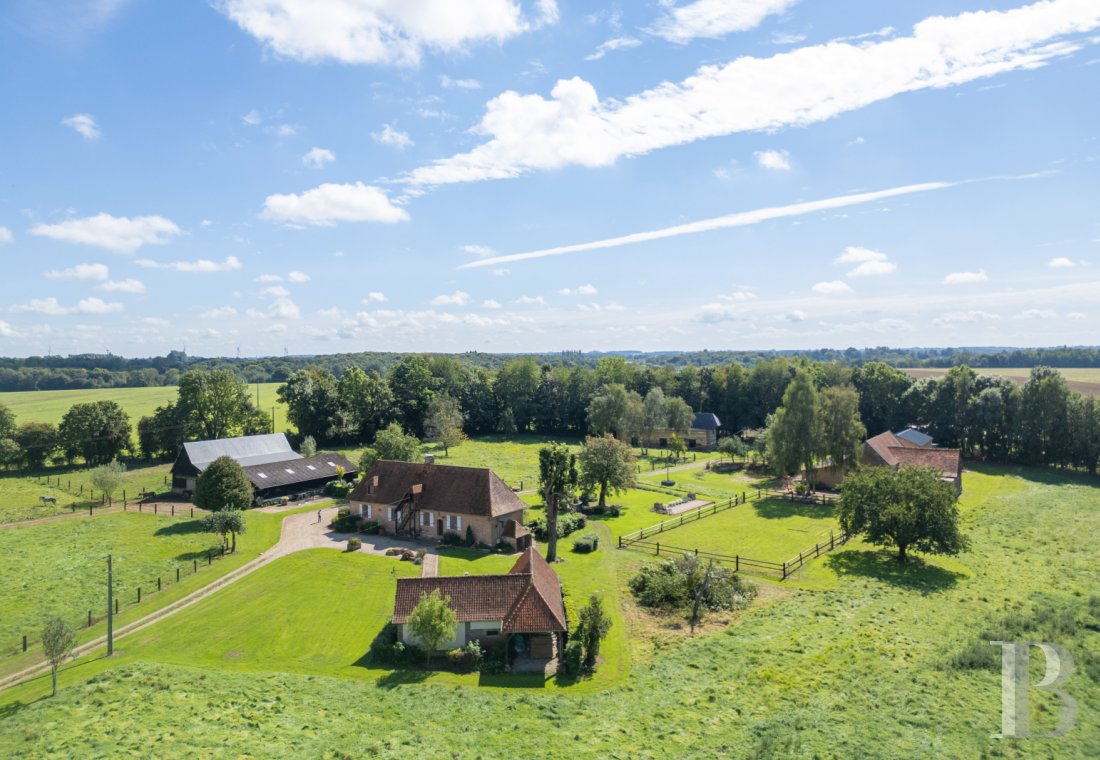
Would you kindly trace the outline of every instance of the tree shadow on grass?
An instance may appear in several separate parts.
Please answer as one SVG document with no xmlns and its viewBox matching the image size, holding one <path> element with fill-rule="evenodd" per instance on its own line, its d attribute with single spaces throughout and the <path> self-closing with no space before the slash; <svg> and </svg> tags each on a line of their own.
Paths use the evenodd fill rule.
<svg viewBox="0 0 1100 760">
<path fill-rule="evenodd" d="M 155 531 L 155 535 L 161 536 L 184 535 L 194 534 L 203 532 L 202 524 L 200 520 L 189 520 L 173 523 L 160 527 Z"/>
<path fill-rule="evenodd" d="M 207 549 L 203 549 L 182 553 L 176 556 L 175 560 L 181 562 L 187 562 L 198 561 L 202 564 L 206 563 L 209 556 L 213 558 L 217 558 L 222 556 L 221 552 L 222 548 L 220 544 L 213 545 Z M 231 556 L 232 552 L 227 552 L 225 556 Z"/>
<path fill-rule="evenodd" d="M 810 503 L 771 498 L 751 503 L 752 507 L 758 516 L 767 519 L 783 519 L 793 517 L 825 518 L 833 516 L 833 504 Z"/>
<path fill-rule="evenodd" d="M 886 550 L 847 550 L 825 557 L 825 565 L 840 575 L 859 576 L 876 579 L 896 587 L 928 593 L 937 593 L 950 589 L 966 576 L 962 573 L 951 571 L 928 563 L 919 557 L 910 556 L 905 563 L 898 562 L 894 552 Z"/>
<path fill-rule="evenodd" d="M 533 689 L 546 688 L 546 683 L 554 677 L 536 673 L 520 673 L 492 674 L 480 673 L 478 685 L 500 688 L 512 688 Z"/>
<path fill-rule="evenodd" d="M 1047 485 L 1063 486 L 1068 485 L 1084 485 L 1095 486 L 1100 485 L 1100 477 L 1083 472 L 1079 472 L 1056 469 L 1052 467 L 1031 466 L 1012 464 L 1003 464 L 988 462 L 965 461 L 964 465 L 965 469 L 992 476 L 1015 476 L 1027 481 Z M 965 491 L 965 473 L 963 479 Z"/>
<path fill-rule="evenodd" d="M 375 685 L 384 689 L 390 689 L 405 685 L 412 685 L 422 683 L 427 680 L 433 671 L 426 670 L 396 670 L 389 673 L 376 679 Z"/>
</svg>

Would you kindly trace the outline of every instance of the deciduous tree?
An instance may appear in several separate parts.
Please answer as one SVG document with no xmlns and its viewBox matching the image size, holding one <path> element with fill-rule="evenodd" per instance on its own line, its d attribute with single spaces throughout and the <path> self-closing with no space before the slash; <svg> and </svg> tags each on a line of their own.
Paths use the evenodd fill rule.
<svg viewBox="0 0 1100 760">
<path fill-rule="evenodd" d="M 603 608 L 601 600 L 596 594 L 592 594 L 587 605 L 579 612 L 578 628 L 575 634 L 583 641 L 584 651 L 583 668 L 588 671 L 594 670 L 598 660 L 602 641 L 607 635 L 613 623 Z"/>
<path fill-rule="evenodd" d="M 859 396 L 851 386 L 830 386 L 821 391 L 818 398 L 821 436 L 819 454 L 829 458 L 834 466 L 846 471 L 858 462 L 861 443 L 867 436 L 867 431 L 860 418 L 859 405 Z"/>
<path fill-rule="evenodd" d="M 545 504 L 547 525 L 547 562 L 554 562 L 557 558 L 558 527 L 557 522 L 561 502 L 571 498 L 578 481 L 575 457 L 563 443 L 553 443 L 539 449 L 539 471 L 540 489 Z"/>
<path fill-rule="evenodd" d="M 898 561 L 905 562 L 909 549 L 936 554 L 956 554 L 968 547 L 969 541 L 960 531 L 955 487 L 941 479 L 939 473 L 929 468 L 915 467 L 902 467 L 896 470 L 888 467 L 866 467 L 848 475 L 844 482 L 838 512 L 841 527 L 849 534 L 863 534 L 868 542 L 877 545 L 895 545 L 898 550 Z"/>
<path fill-rule="evenodd" d="M 426 662 L 430 664 L 432 653 L 454 637 L 457 617 L 450 605 L 450 597 L 441 595 L 437 588 L 429 594 L 422 594 L 416 606 L 404 624 L 426 653 Z"/>
<path fill-rule="evenodd" d="M 89 477 L 94 488 L 102 493 L 102 500 L 106 502 L 110 501 L 116 491 L 120 488 L 125 476 L 126 466 L 115 459 L 114 461 L 98 466 L 91 470 Z"/>
<path fill-rule="evenodd" d="M 377 433 L 373 447 L 379 459 L 399 461 L 415 461 L 419 458 L 420 442 L 415 436 L 406 434 L 399 423 L 393 422 Z"/>
<path fill-rule="evenodd" d="M 587 437 L 578 458 L 580 467 L 580 484 L 585 488 L 599 488 L 598 505 L 601 509 L 605 507 L 608 492 L 617 493 L 632 487 L 636 482 L 636 462 L 634 454 L 629 446 L 609 435 L 597 437 Z"/>
<path fill-rule="evenodd" d="M 122 455 L 130 445 L 131 427 L 129 417 L 116 401 L 97 401 L 74 404 L 64 415 L 58 428 L 58 437 L 69 461 L 81 455 L 88 464 L 108 462 Z"/>
<path fill-rule="evenodd" d="M 196 506 L 211 511 L 248 509 L 253 503 L 253 488 L 243 468 L 235 460 L 228 456 L 223 456 L 216 459 L 198 476 L 193 499 Z"/>
<path fill-rule="evenodd" d="M 61 664 L 72 656 L 76 643 L 76 632 L 61 618 L 54 617 L 47 621 L 41 633 L 41 637 L 44 653 L 51 667 L 52 687 L 52 697 L 57 695 L 57 673 Z"/>
<path fill-rule="evenodd" d="M 812 488 L 814 464 L 820 447 L 821 427 L 818 411 L 817 392 L 808 373 L 799 370 L 784 393 L 782 404 L 771 417 L 767 432 L 767 446 L 772 463 L 780 472 L 788 474 L 804 469 L 807 484 Z"/>
<path fill-rule="evenodd" d="M 466 437 L 463 431 L 464 417 L 459 407 L 457 400 L 446 394 L 435 395 L 429 404 L 425 422 L 425 432 L 428 440 L 438 442 L 444 446 L 445 455 L 449 457 L 449 448 L 461 443 Z"/>
</svg>

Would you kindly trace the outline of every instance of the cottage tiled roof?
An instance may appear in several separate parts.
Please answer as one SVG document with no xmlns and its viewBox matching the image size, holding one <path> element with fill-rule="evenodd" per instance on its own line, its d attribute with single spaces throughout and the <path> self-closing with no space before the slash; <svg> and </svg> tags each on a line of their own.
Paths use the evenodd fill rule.
<svg viewBox="0 0 1100 760">
<path fill-rule="evenodd" d="M 287 486 L 299 483 L 338 477 L 337 467 L 343 468 L 344 473 L 354 475 L 357 471 L 357 467 L 341 454 L 317 454 L 312 457 L 244 467 L 244 471 L 255 488 L 264 489 Z"/>
<path fill-rule="evenodd" d="M 459 622 L 488 621 L 501 621 L 504 633 L 521 633 L 561 631 L 567 630 L 559 579 L 556 574 L 532 546 L 521 556 L 507 575 L 477 575 L 398 579 L 392 623 L 399 624 L 406 622 L 423 595 L 438 591 L 447 598 Z"/>
<path fill-rule="evenodd" d="M 528 531 L 519 521 L 513 520 L 508 520 L 504 527 L 503 534 L 504 538 L 510 538 L 517 539 L 529 535 Z"/>
<path fill-rule="evenodd" d="M 928 467 L 939 472 L 942 478 L 954 480 L 961 471 L 961 452 L 957 449 L 933 448 L 905 448 L 891 448 L 891 453 L 898 462 L 898 466 L 913 466 Z"/>
<path fill-rule="evenodd" d="M 866 445 L 882 460 L 883 464 L 890 466 L 898 466 L 898 461 L 891 452 L 891 448 L 904 448 L 905 446 L 897 437 L 894 433 L 887 431 L 871 438 L 866 441 Z"/>
<path fill-rule="evenodd" d="M 419 509 L 496 518 L 526 509 L 527 505 L 490 469 L 379 460 L 365 473 L 361 481 L 349 496 L 349 500 L 382 504 L 395 504 L 408 494 L 413 485 L 421 485 L 423 490 L 416 496 Z M 377 476 L 377 488 L 372 484 Z"/>
</svg>

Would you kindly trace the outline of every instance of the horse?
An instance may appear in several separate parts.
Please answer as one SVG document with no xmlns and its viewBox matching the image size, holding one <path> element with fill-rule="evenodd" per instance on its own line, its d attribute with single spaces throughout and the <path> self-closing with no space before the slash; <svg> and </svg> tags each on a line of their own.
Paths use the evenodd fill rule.
<svg viewBox="0 0 1100 760">
<path fill-rule="evenodd" d="M 50 504 L 56 505 L 58 499 L 55 497 L 40 496 L 40 500 L 42 507 Z"/>
</svg>

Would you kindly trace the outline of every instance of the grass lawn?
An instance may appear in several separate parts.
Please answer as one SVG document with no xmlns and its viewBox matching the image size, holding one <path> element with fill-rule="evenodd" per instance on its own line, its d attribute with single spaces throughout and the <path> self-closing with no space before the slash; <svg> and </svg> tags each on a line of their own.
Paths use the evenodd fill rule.
<svg viewBox="0 0 1100 760">
<path fill-rule="evenodd" d="M 367 618 L 390 601 L 387 574 L 402 563 L 384 562 L 373 583 L 359 580 L 370 572 L 371 558 L 314 551 L 278 562 L 121 646 L 116 661 L 92 660 L 66 666 L 58 699 L 44 699 L 49 677 L 0 694 L 0 756 L 286 756 L 305 757 L 514 756 L 520 740 L 534 754 L 549 757 L 625 757 L 869 758 L 930 757 L 1092 758 L 1100 740 L 1100 612 L 1095 559 L 1100 549 L 1100 487 L 1054 474 L 984 468 L 967 474 L 962 515 L 974 548 L 956 558 L 924 557 L 900 567 L 890 553 L 856 542 L 805 567 L 774 598 L 720 632 L 672 641 L 603 687 L 551 693 L 545 689 L 472 688 L 472 676 L 375 675 L 355 666 L 371 633 Z M 1064 688 L 1078 703 L 1077 727 L 1059 739 L 1000 740 L 1001 669 L 989 640 L 1054 641 L 1071 649 L 1077 666 Z M 603 549 L 583 559 L 566 550 L 559 572 L 574 598 L 613 582 L 639 555 Z M 1058 715 L 1053 695 L 1032 689 L 1033 730 L 1050 731 Z M 452 568 L 485 560 L 447 558 Z"/>
<path fill-rule="evenodd" d="M 0 474 L 0 524 L 45 517 L 72 512 L 71 505 L 84 506 L 86 512 L 91 485 L 88 468 L 82 466 L 51 468 L 45 481 L 40 477 L 7 473 Z M 163 491 L 169 487 L 164 483 L 170 469 L 170 464 L 130 467 L 114 499 L 121 500 L 124 490 L 128 498 L 132 499 L 142 490 Z M 42 506 L 39 496 L 52 496 L 57 499 L 57 504 Z"/>
<path fill-rule="evenodd" d="M 73 404 L 105 400 L 116 401 L 129 416 L 134 428 L 141 417 L 151 415 L 156 407 L 175 402 L 179 391 L 174 385 L 153 387 L 6 392 L 0 392 L 0 402 L 16 414 L 17 423 L 32 421 L 58 424 L 64 414 Z M 275 430 L 282 431 L 290 429 L 286 416 L 286 407 L 277 401 L 276 390 L 282 383 L 263 383 L 249 385 L 249 391 L 254 402 L 259 391 L 258 407 L 269 414 L 275 406 Z"/>
<path fill-rule="evenodd" d="M 782 562 L 828 537 L 829 529 L 839 530 L 832 505 L 805 504 L 775 499 L 766 499 L 761 501 L 753 501 L 655 535 L 647 540 L 673 546 L 729 555 L 739 555 L 765 561 Z"/>
<path fill-rule="evenodd" d="M 117 626 L 142 617 L 211 582 L 251 560 L 278 541 L 283 518 L 292 513 L 315 510 L 316 505 L 277 514 L 246 512 L 247 532 L 238 536 L 237 553 L 206 564 L 206 550 L 220 547 L 219 537 L 199 532 L 197 520 L 128 512 L 103 514 L 35 525 L 14 526 L 0 530 L 0 556 L 4 557 L 5 581 L 0 587 L 0 672 L 14 672 L 28 659 L 41 657 L 37 641 L 44 616 L 57 614 L 74 626 L 86 626 L 89 608 L 95 620 L 106 613 L 106 554 L 113 554 L 116 592 L 121 606 Z M 101 619 L 90 628 L 80 628 L 79 637 L 82 642 L 103 634 L 107 626 Z M 31 644 L 27 655 L 21 654 L 21 636 L 26 633 Z M 163 591 L 155 593 L 157 576 L 163 577 Z M 136 603 L 136 590 L 140 584 L 143 594 L 141 605 Z M 181 582 L 175 583 L 175 567 L 181 567 Z M 198 572 L 194 574 L 194 560 L 198 560 Z"/>
</svg>

